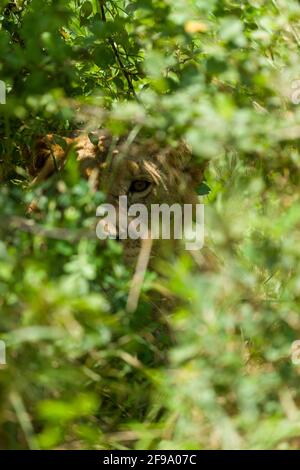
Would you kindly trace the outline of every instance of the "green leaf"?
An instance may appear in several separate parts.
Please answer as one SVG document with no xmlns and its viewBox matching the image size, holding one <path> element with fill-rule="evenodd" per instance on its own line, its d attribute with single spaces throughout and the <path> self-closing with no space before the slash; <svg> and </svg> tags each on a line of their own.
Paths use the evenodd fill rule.
<svg viewBox="0 0 300 470">
<path fill-rule="evenodd" d="M 93 11 L 93 7 L 91 1 L 85 1 L 81 7 L 80 13 L 82 18 L 87 18 L 91 15 Z"/>
<path fill-rule="evenodd" d="M 209 194 L 211 191 L 210 187 L 205 183 L 203 181 L 197 188 L 196 190 L 198 195 L 201 196 L 203 196 Z"/>
</svg>

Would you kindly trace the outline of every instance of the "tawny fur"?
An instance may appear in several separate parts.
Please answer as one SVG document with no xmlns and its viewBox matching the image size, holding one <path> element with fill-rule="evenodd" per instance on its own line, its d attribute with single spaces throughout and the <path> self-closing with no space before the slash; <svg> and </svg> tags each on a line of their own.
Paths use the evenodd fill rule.
<svg viewBox="0 0 300 470">
<path fill-rule="evenodd" d="M 108 202 L 112 203 L 117 209 L 118 197 L 124 195 L 128 196 L 128 205 L 136 203 L 144 203 L 149 210 L 152 204 L 197 204 L 198 200 L 196 189 L 203 178 L 204 166 L 195 164 L 190 151 L 184 143 L 180 143 L 177 147 L 163 147 L 153 139 L 135 139 L 129 146 L 127 138 L 113 139 L 107 131 L 102 131 L 92 136 L 85 134 L 64 138 L 50 134 L 38 140 L 34 150 L 30 171 L 33 178 L 31 184 L 37 184 L 47 179 L 54 173 L 61 170 L 74 149 L 82 174 L 89 180 L 92 192 L 98 189 L 103 190 L 107 195 Z M 136 259 L 140 249 L 140 240 L 124 240 L 125 259 L 130 262 Z M 151 182 L 151 190 L 145 194 L 130 194 L 129 190 L 132 180 L 146 179 Z M 36 208 L 32 203 L 29 212 Z"/>
</svg>

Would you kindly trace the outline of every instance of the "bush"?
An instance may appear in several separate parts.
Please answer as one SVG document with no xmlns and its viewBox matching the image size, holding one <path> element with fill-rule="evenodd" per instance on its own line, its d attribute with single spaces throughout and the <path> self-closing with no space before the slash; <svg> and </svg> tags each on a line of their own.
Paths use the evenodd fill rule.
<svg viewBox="0 0 300 470">
<path fill-rule="evenodd" d="M 300 337 L 299 170 L 299 63 L 298 59 L 300 4 L 294 0 L 202 1 L 161 0 L 75 1 L 4 0 L 0 2 L 0 78 L 7 86 L 7 103 L 0 106 L 0 207 L 0 337 L 7 345 L 7 366 L 0 366 L 0 448 L 177 449 L 291 449 L 299 447 L 299 363 L 294 343 Z M 158 140 L 171 143 L 183 137 L 191 145 L 196 162 L 209 161 L 206 179 L 210 194 L 202 197 L 206 205 L 206 246 L 201 254 L 184 254 L 147 273 L 138 309 L 133 315 L 126 312 L 126 302 L 132 274 L 123 264 L 119 245 L 112 241 L 103 244 L 88 235 L 101 194 L 91 194 L 72 159 L 57 177 L 32 190 L 27 171 L 35 138 L 51 131 L 65 135 L 81 126 L 88 130 L 106 125 L 116 136 L 128 129 L 147 131 Z M 154 316 L 152 305 L 162 289 L 178 299 Z M 34 216 L 33 224 L 23 217 L 30 200 L 37 200 L 43 215 Z"/>
</svg>

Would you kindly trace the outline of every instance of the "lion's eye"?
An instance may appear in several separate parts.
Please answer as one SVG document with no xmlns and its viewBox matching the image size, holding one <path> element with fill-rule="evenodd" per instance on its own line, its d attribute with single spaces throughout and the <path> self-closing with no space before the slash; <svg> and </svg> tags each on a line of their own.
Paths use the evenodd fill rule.
<svg viewBox="0 0 300 470">
<path fill-rule="evenodd" d="M 136 180 L 131 183 L 129 190 L 129 191 L 133 193 L 136 192 L 136 193 L 143 192 L 148 189 L 151 184 L 149 181 L 143 180 Z"/>
</svg>

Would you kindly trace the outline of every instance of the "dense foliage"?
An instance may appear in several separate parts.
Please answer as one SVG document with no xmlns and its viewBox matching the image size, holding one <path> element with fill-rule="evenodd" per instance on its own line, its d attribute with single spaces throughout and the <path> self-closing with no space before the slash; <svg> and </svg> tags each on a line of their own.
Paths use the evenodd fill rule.
<svg viewBox="0 0 300 470">
<path fill-rule="evenodd" d="M 0 105 L 0 339 L 6 342 L 7 365 L 0 366 L 0 448 L 81 448 L 208 449 L 217 448 L 298 448 L 300 435 L 300 372 L 297 354 L 291 355 L 292 343 L 300 338 L 300 206 L 299 143 L 300 129 L 299 86 L 300 4 L 295 0 L 60 0 L 0 0 L 0 80 L 6 84 L 7 102 Z M 117 242 L 102 243 L 82 232 L 90 227 L 103 194 L 91 194 L 87 184 L 79 175 L 74 157 L 60 174 L 36 189 L 29 188 L 30 150 L 37 136 L 53 131 L 62 135 L 80 127 L 94 129 L 106 125 L 117 135 L 127 129 L 135 133 L 145 129 L 159 140 L 171 142 L 184 137 L 192 147 L 196 161 L 209 160 L 206 180 L 211 192 L 203 198 L 206 205 L 206 246 L 203 254 L 192 255 L 187 252 L 147 274 L 137 312 L 128 314 L 125 307 L 132 274 L 123 264 L 121 250 Z M 25 218 L 26 206 L 35 197 L 41 211 L 29 221 Z M 154 317 L 153 304 L 161 291 L 171 300 Z"/>
</svg>

